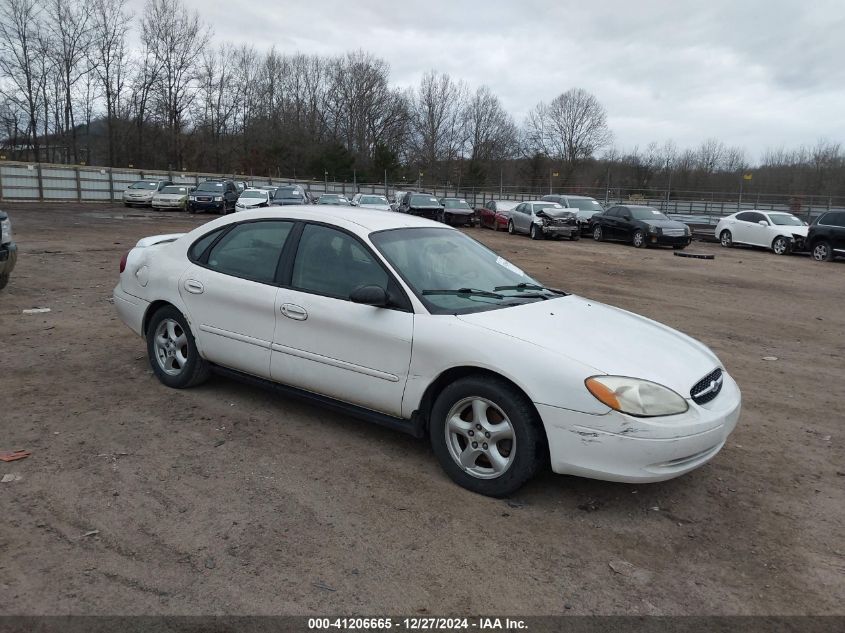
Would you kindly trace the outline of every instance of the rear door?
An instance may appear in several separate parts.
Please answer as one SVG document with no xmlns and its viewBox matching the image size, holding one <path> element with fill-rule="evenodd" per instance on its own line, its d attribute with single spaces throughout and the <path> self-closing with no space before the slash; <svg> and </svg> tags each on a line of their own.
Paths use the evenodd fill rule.
<svg viewBox="0 0 845 633">
<path fill-rule="evenodd" d="M 828 229 L 830 232 L 831 245 L 836 255 L 841 256 L 845 256 L 845 212 L 829 213 L 825 221 L 829 225 Z"/>
<path fill-rule="evenodd" d="M 190 251 L 192 263 L 179 280 L 179 292 L 186 306 L 193 331 L 205 356 L 209 361 L 268 379 L 270 372 L 270 350 L 276 323 L 276 302 L 278 287 L 275 281 L 280 256 L 293 227 L 293 221 L 261 220 L 240 223 L 199 240 Z"/>
<path fill-rule="evenodd" d="M 369 248 L 357 236 L 335 227 L 314 223 L 303 226 L 297 247 L 286 264 L 282 277 L 285 287 L 279 290 L 276 309 L 277 325 L 272 346 L 271 375 L 274 380 L 312 392 L 398 417 L 410 363 L 414 316 L 404 292 Z M 403 307 L 382 308 L 354 303 L 348 299 L 353 290 L 363 285 L 377 285 L 401 300 Z"/>
</svg>

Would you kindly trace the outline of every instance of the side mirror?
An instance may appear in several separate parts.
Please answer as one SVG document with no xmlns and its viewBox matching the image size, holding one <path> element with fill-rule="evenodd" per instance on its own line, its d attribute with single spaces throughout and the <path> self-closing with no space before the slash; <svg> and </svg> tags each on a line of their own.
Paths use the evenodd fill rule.
<svg viewBox="0 0 845 633">
<path fill-rule="evenodd" d="M 389 298 L 385 289 L 375 285 L 366 285 L 356 288 L 350 295 L 350 300 L 354 303 L 369 305 L 376 307 L 386 307 L 389 303 Z"/>
<path fill-rule="evenodd" d="M 768 222 L 765 220 L 760 220 L 759 219 L 758 224 L 762 226 L 767 227 L 769 226 Z"/>
</svg>

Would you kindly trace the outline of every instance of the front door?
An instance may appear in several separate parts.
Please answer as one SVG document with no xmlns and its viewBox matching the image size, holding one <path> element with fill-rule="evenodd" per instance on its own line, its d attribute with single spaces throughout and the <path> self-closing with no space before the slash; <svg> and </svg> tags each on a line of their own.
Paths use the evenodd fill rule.
<svg viewBox="0 0 845 633">
<path fill-rule="evenodd" d="M 276 302 L 278 290 L 275 280 L 280 255 L 293 226 L 292 222 L 271 220 L 240 223 L 230 230 L 207 252 L 199 254 L 179 280 L 179 291 L 187 309 L 193 332 L 207 360 L 261 377 L 269 377 L 270 359 L 270 348 L 276 323 Z"/>
<path fill-rule="evenodd" d="M 401 413 L 401 404 L 410 362 L 414 320 L 413 313 L 404 309 L 375 307 L 351 302 L 348 298 L 354 289 L 366 285 L 376 285 L 393 292 L 398 289 L 391 277 L 372 252 L 357 237 L 336 228 L 315 224 L 306 224 L 291 266 L 289 288 L 280 288 L 276 309 L 277 325 L 272 345 L 271 374 L 274 380 L 343 401 L 398 417 Z"/>
</svg>

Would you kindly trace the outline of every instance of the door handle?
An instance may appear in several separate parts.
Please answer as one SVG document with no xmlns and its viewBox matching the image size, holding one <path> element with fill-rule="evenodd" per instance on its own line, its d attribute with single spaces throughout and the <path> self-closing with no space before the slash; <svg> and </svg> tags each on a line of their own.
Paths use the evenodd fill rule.
<svg viewBox="0 0 845 633">
<path fill-rule="evenodd" d="M 200 294 L 204 292 L 204 287 L 202 283 L 196 280 L 188 279 L 184 282 L 184 286 L 187 291 L 194 294 Z"/>
<path fill-rule="evenodd" d="M 308 315 L 307 311 L 300 306 L 289 303 L 281 304 L 280 311 L 284 316 L 291 319 L 303 321 L 307 319 Z"/>
</svg>

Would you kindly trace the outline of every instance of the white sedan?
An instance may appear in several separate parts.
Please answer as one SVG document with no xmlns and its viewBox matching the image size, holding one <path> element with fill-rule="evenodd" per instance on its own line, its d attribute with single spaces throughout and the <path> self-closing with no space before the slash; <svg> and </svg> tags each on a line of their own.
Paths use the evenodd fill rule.
<svg viewBox="0 0 845 633">
<path fill-rule="evenodd" d="M 243 191 L 239 196 L 236 203 L 236 211 L 241 211 L 254 209 L 269 206 L 271 192 L 267 190 L 258 188 L 250 188 Z"/>
<path fill-rule="evenodd" d="M 163 384 L 178 389 L 200 384 L 212 371 L 260 382 L 365 419 L 429 439 L 440 464 L 455 482 L 478 493 L 502 497 L 515 491 L 547 463 L 556 472 L 624 482 L 664 481 L 699 467 L 718 454 L 739 418 L 741 398 L 737 385 L 714 354 L 702 344 L 653 320 L 541 285 L 510 262 L 454 228 L 413 216 L 360 209 L 294 206 L 243 212 L 214 220 L 188 233 L 144 238 L 122 259 L 113 301 L 121 319 L 146 342 L 152 368 Z M 585 327 L 611 334 L 603 337 L 569 337 Z"/>
<path fill-rule="evenodd" d="M 730 247 L 737 244 L 765 247 L 778 255 L 783 255 L 799 250 L 803 250 L 808 231 L 807 224 L 792 214 L 784 212 L 755 210 L 749 210 L 732 214 L 720 219 L 713 233 L 723 247 Z"/>
</svg>

